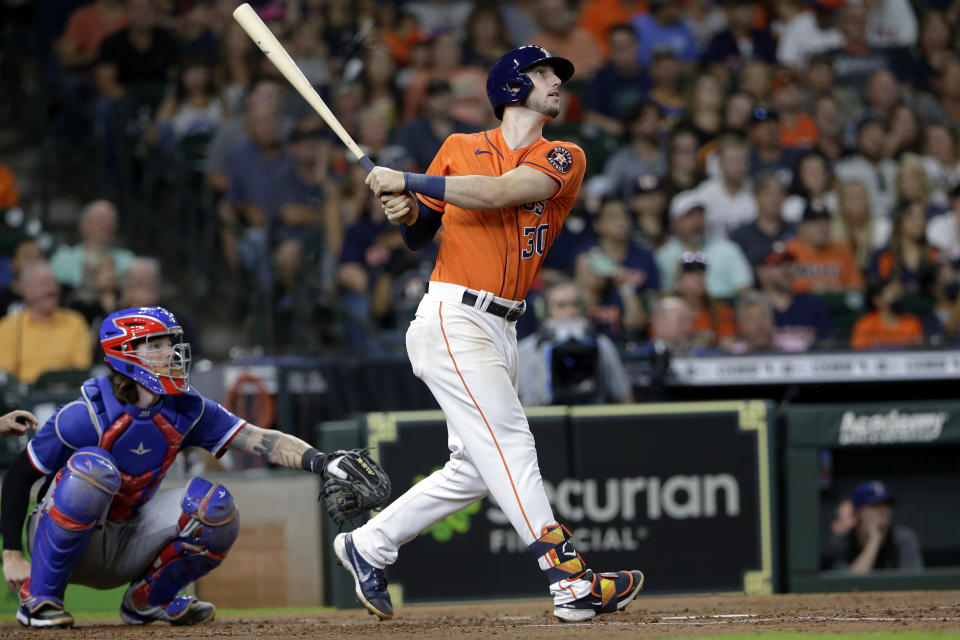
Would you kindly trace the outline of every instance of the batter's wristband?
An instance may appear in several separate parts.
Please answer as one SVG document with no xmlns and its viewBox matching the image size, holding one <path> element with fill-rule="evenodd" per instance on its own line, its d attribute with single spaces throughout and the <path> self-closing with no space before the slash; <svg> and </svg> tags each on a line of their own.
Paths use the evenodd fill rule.
<svg viewBox="0 0 960 640">
<path fill-rule="evenodd" d="M 444 201 L 446 177 L 404 172 L 405 185 L 405 189 L 437 200 Z"/>
</svg>

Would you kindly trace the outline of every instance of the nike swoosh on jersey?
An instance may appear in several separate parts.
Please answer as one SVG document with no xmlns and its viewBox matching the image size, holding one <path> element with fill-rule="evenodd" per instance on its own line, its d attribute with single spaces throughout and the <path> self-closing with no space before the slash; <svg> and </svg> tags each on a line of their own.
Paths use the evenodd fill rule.
<svg viewBox="0 0 960 640">
<path fill-rule="evenodd" d="M 475 155 L 487 154 L 491 154 L 492 156 L 492 152 L 484 150 L 476 150 L 475 153 Z"/>
</svg>

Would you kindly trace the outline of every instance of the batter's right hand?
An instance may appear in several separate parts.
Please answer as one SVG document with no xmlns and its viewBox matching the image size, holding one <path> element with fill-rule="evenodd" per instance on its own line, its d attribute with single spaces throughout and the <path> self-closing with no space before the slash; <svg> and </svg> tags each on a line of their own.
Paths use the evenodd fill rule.
<svg viewBox="0 0 960 640">
<path fill-rule="evenodd" d="M 396 194 L 391 194 L 385 193 L 380 196 L 380 201 L 387 219 L 395 223 L 410 225 L 414 224 L 419 216 L 419 206 L 415 197 L 411 192 L 407 192 Z"/>
<path fill-rule="evenodd" d="M 30 576 L 30 564 L 23 556 L 22 552 L 18 550 L 9 550 L 5 549 L 3 552 L 3 572 L 5 580 L 8 586 L 14 593 L 18 593 L 22 585 Z"/>
</svg>

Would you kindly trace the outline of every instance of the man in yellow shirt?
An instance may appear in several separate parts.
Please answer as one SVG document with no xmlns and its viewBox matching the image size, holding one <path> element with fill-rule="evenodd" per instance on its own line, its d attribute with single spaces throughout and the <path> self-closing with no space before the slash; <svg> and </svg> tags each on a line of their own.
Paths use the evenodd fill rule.
<svg viewBox="0 0 960 640">
<path fill-rule="evenodd" d="M 90 330 L 81 314 L 59 306 L 60 287 L 48 264 L 44 262 L 38 262 L 25 269 L 22 275 L 22 289 L 26 305 L 23 311 L 7 315 L 0 320 L 0 370 L 5 371 L 32 385 L 42 373 L 53 370 L 90 368 L 92 364 L 92 346 Z"/>
</svg>

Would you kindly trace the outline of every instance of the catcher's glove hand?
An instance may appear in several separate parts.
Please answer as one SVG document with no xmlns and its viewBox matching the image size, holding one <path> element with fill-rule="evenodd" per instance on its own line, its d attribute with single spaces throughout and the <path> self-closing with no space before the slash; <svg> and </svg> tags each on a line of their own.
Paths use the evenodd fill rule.
<svg viewBox="0 0 960 640">
<path fill-rule="evenodd" d="M 338 526 L 367 511 L 384 507 L 390 498 L 391 484 L 388 476 L 381 466 L 374 461 L 366 449 L 353 449 L 330 453 L 322 475 L 324 482 L 322 497 L 325 502 L 330 517 Z"/>
</svg>

